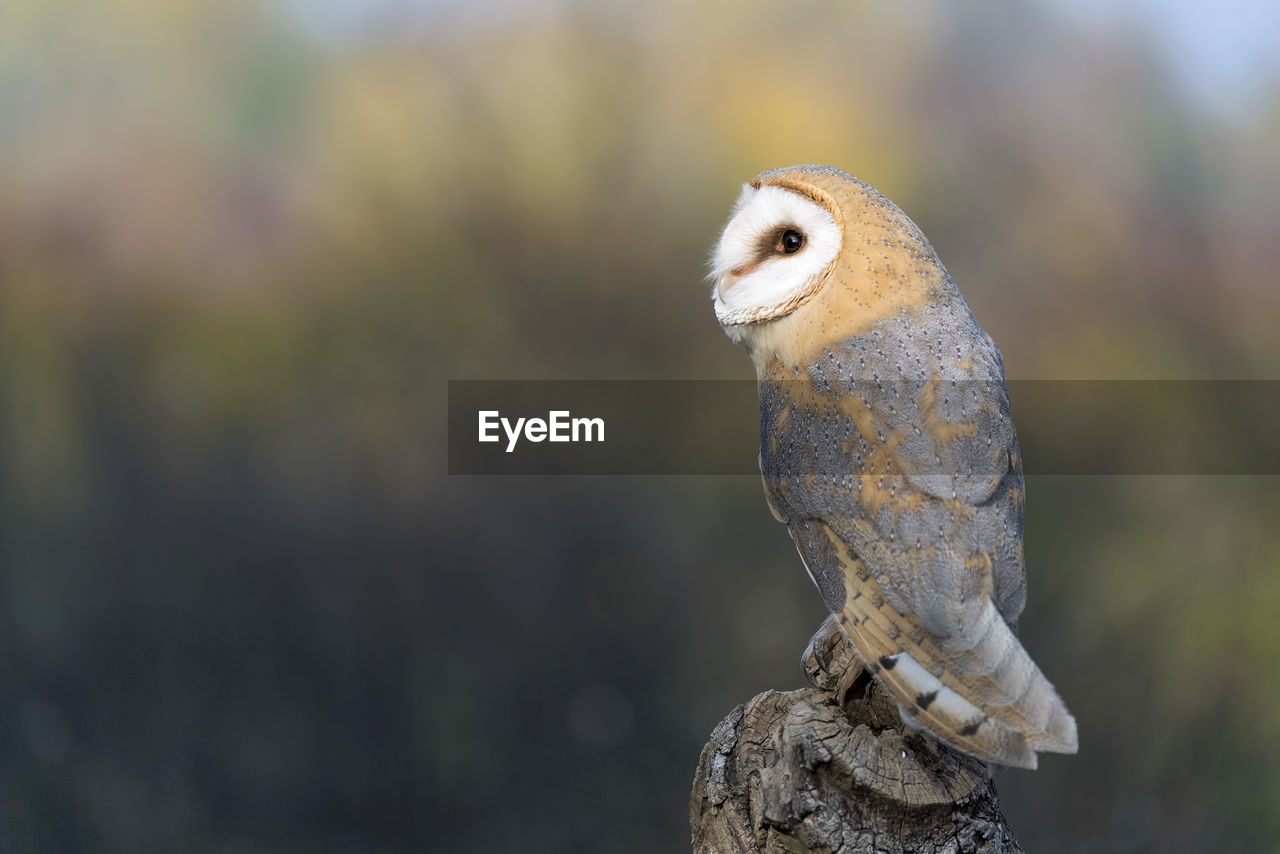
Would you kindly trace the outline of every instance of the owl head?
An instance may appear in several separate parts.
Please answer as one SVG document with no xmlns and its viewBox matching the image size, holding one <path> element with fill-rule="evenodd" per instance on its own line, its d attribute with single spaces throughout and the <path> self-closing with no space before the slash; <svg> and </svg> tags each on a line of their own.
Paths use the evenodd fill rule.
<svg viewBox="0 0 1280 854">
<path fill-rule="evenodd" d="M 749 351 L 759 372 L 776 362 L 791 367 L 805 363 L 825 347 L 871 328 L 879 320 L 927 302 L 955 288 L 924 234 L 896 205 L 869 185 L 843 171 L 826 166 L 804 165 L 766 171 L 744 186 L 711 259 L 712 298 L 718 318 L 729 337 Z"/>
</svg>

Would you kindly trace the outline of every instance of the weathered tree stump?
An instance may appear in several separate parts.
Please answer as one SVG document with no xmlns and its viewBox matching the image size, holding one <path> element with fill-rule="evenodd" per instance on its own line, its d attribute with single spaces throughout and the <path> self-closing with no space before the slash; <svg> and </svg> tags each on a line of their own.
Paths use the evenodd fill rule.
<svg viewBox="0 0 1280 854">
<path fill-rule="evenodd" d="M 715 728 L 701 755 L 689 807 L 695 854 L 780 854 L 784 852 L 891 853 L 982 852 L 989 854 L 1022 854 L 1000 810 L 996 788 L 985 764 L 904 725 L 893 700 L 868 677 L 842 634 L 829 622 L 818 632 L 805 655 L 806 672 L 813 687 L 789 692 L 767 691 L 735 709 Z"/>
</svg>

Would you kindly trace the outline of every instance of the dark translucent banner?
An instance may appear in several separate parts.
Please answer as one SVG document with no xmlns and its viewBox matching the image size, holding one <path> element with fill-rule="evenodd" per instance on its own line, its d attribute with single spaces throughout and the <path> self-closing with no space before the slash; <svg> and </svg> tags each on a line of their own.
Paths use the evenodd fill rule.
<svg viewBox="0 0 1280 854">
<path fill-rule="evenodd" d="M 450 381 L 448 386 L 449 474 L 755 474 L 760 437 L 758 395 L 755 381 Z M 1007 384 L 1026 474 L 1280 474 L 1280 381 L 1013 381 Z M 883 382 L 864 390 L 877 408 L 889 397 L 902 402 L 896 418 L 909 430 L 928 413 L 941 411 L 941 395 L 949 396 L 948 423 L 984 424 L 984 405 L 999 388 L 982 383 L 936 386 L 905 381 L 887 391 Z M 839 436 L 840 418 L 855 420 L 856 407 L 824 413 L 821 399 L 805 410 L 815 436 Z M 817 392 L 847 399 L 864 391 L 856 387 Z M 864 420 L 859 428 L 874 438 L 879 428 Z M 902 474 L 934 474 L 927 463 L 917 463 L 917 470 Z M 808 391 L 794 395 L 798 401 L 814 397 Z"/>
</svg>

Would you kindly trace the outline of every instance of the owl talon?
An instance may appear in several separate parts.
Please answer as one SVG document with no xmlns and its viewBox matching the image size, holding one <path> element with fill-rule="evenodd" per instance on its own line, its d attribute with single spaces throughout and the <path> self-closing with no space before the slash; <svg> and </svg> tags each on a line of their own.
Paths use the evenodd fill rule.
<svg viewBox="0 0 1280 854">
<path fill-rule="evenodd" d="M 841 687 L 851 685 L 862 665 L 840 628 L 838 620 L 834 615 L 829 615 L 814 634 L 802 656 L 802 664 L 807 682 L 817 689 L 840 693 Z"/>
</svg>

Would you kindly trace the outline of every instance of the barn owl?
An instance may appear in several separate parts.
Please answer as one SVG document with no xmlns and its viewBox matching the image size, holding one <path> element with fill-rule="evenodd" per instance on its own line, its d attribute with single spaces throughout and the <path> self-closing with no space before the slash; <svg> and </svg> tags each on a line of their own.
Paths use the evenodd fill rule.
<svg viewBox="0 0 1280 854">
<path fill-rule="evenodd" d="M 1076 752 L 1076 721 L 1017 638 L 1017 620 L 1026 598 L 1023 550 L 1024 481 L 1000 352 L 977 321 L 923 233 L 895 204 L 861 180 L 831 167 L 799 166 L 765 172 L 744 186 L 711 260 L 714 310 L 728 336 L 747 350 L 756 368 L 761 412 L 760 466 L 769 508 L 787 528 L 815 585 L 867 671 L 897 702 L 904 722 L 988 763 L 1034 769 L 1039 751 Z"/>
</svg>

